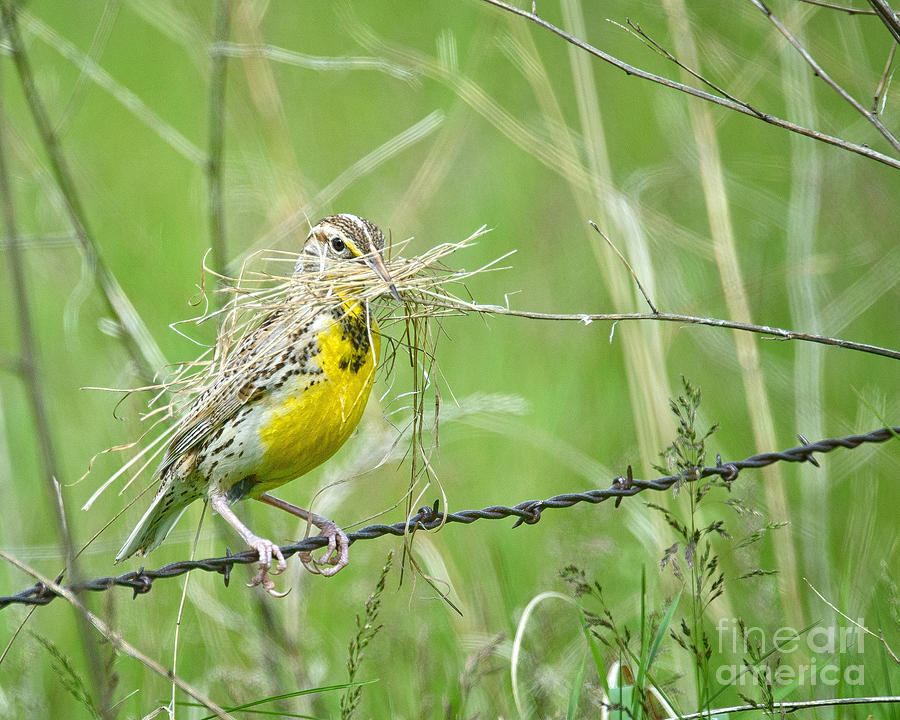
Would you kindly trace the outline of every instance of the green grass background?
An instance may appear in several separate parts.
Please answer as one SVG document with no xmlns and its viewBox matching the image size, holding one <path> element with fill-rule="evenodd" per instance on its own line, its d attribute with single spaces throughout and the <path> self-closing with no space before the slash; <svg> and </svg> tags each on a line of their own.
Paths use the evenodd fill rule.
<svg viewBox="0 0 900 720">
<path fill-rule="evenodd" d="M 470 269 L 515 249 L 507 270 L 474 279 L 468 287 L 476 300 L 547 312 L 626 312 L 646 309 L 623 265 L 586 223 L 593 218 L 627 257 L 662 311 L 732 318 L 898 347 L 900 173 L 891 168 L 627 76 L 524 21 L 481 3 L 375 2 L 362 4 L 236 2 L 230 40 L 323 57 L 381 57 L 413 74 L 407 80 L 370 68 L 316 70 L 260 58 L 229 58 L 225 108 L 225 209 L 228 256 L 235 259 L 301 206 L 313 220 L 335 211 L 367 216 L 416 253 L 488 225 L 493 231 L 450 263 Z M 434 466 L 453 509 L 504 504 L 607 485 L 631 463 L 637 477 L 649 477 L 675 430 L 667 405 L 684 375 L 703 389 L 702 423 L 722 425 L 709 446 L 726 460 L 793 446 L 799 431 L 812 440 L 897 424 L 900 378 L 895 361 L 825 346 L 781 342 L 704 327 L 639 323 L 555 323 L 472 316 L 446 319 L 437 352 L 447 416 Z M 189 315 L 209 237 L 207 189 L 208 87 L 214 6 L 211 2 L 33 2 L 28 2 L 20 22 L 40 93 L 55 124 L 97 247 L 169 361 L 190 359 L 199 349 L 167 326 Z M 517 717 L 509 671 L 513 637 L 524 606 L 543 590 L 566 591 L 557 573 L 573 562 L 601 583 L 617 621 L 637 629 L 641 567 L 648 571 L 648 605 L 661 610 L 680 584 L 655 564 L 675 538 L 658 516 L 637 499 L 546 513 L 540 524 L 510 530 L 511 520 L 452 527 L 416 540 L 418 561 L 463 611 L 459 617 L 415 573 L 391 573 L 380 619 L 385 627 L 368 648 L 359 679 L 379 679 L 364 690 L 360 717 Z M 890 443 L 824 457 L 822 467 L 784 466 L 742 474 L 733 490 L 763 515 L 741 520 L 716 497 L 702 519 L 724 518 L 738 540 L 765 521 L 790 523 L 749 550 L 718 542 L 729 584 L 707 619 L 739 618 L 770 633 L 782 626 L 848 626 L 801 581 L 805 577 L 832 602 L 900 646 L 896 485 L 900 456 Z M 94 454 L 139 435 L 139 402 L 127 402 L 115 416 L 116 397 L 84 386 L 130 387 L 141 383 L 74 239 L 7 52 L 0 63 L 9 162 L 38 341 L 40 384 L 49 404 L 64 499 L 77 543 L 91 537 L 149 477 L 120 497 L 110 490 L 87 514 L 78 509 L 127 454 L 100 457 L 86 480 L 76 484 Z M 247 570 L 237 568 L 230 589 L 211 574 L 190 577 L 176 672 L 224 705 L 345 681 L 348 641 L 394 538 L 354 545 L 350 568 L 328 581 L 303 573 L 294 559 L 277 584 L 291 594 L 279 602 L 242 587 Z M 763 110 L 889 152 L 873 128 L 820 81 L 751 3 L 589 2 L 538 3 L 541 15 L 634 65 L 679 79 L 679 70 L 613 23 L 629 18 L 686 61 L 691 43 L 706 77 Z M 10 367 L 20 348 L 6 256 L 1 261 L 0 345 L 7 368 L 0 376 L 0 547 L 51 577 L 62 567 L 24 385 Z M 847 90 L 869 106 L 890 47 L 890 37 L 878 20 L 781 0 L 772 7 Z M 525 716 L 563 717 L 585 648 L 578 617 L 569 604 L 549 600 L 538 607 L 525 630 L 517 677 Z M 89 716 L 65 690 L 45 648 L 25 631 L 0 666 L 0 716 Z M 118 590 L 84 599 L 135 646 L 170 667 L 182 582 L 162 580 L 143 598 Z M 408 468 L 393 462 L 327 492 L 320 506 L 345 527 L 397 502 L 408 484 Z M 282 497 L 305 506 L 317 489 L 360 466 L 362 449 L 392 440 L 374 400 L 357 436 L 326 466 L 282 489 Z M 872 637 L 832 661 L 865 665 L 864 687 L 799 686 L 789 698 L 897 693 L 897 673 Z M 170 684 L 134 661 L 120 656 L 114 663 L 121 717 L 141 717 L 169 698 Z M 88 677 L 72 608 L 58 601 L 31 616 L 26 629 L 49 639 Z M 114 553 L 143 510 L 135 507 L 87 549 L 81 568 L 90 577 L 137 568 L 137 561 L 113 568 Z M 690 659 L 670 643 L 658 671 L 684 713 L 696 708 Z M 353 171 L 360 159 L 436 111 L 440 123 L 368 172 Z M 298 524 L 267 507 L 238 509 L 256 531 L 284 543 L 303 533 Z M 189 557 L 200 505 L 189 512 L 147 566 Z M 218 518 L 206 521 L 197 553 L 216 556 L 239 542 Z M 337 692 L 274 706 L 322 718 L 339 714 Z M 0 594 L 16 592 L 32 582 L 23 572 L 1 565 Z M 0 636 L 5 646 L 27 611 L 18 606 L 0 612 Z M 589 666 L 580 713 L 595 715 L 597 679 Z M 882 117 L 897 128 L 900 99 L 889 91 Z M 780 570 L 774 577 L 739 582 L 733 578 L 754 567 Z M 493 411 L 477 411 L 479 395 L 510 396 Z M 277 247 L 296 250 L 306 230 L 303 223 Z M 685 498 L 651 497 L 685 515 Z M 408 372 L 400 371 L 392 395 L 409 389 Z M 820 713 L 862 718 L 869 710 L 848 709 Z M 336 194 L 319 194 L 350 168 Z M 152 114 L 131 111 L 125 93 Z M 386 45 L 364 41 L 363 25 Z M 741 662 L 729 651 L 716 664 Z M 741 702 L 731 689 L 719 703 Z M 433 486 L 421 504 L 441 495 Z"/>
</svg>

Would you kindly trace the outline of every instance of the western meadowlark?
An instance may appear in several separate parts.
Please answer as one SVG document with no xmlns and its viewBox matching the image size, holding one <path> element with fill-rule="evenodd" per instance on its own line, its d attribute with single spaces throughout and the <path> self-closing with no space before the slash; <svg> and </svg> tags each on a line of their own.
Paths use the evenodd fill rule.
<svg viewBox="0 0 900 720">
<path fill-rule="evenodd" d="M 274 555 L 278 562 L 273 574 L 281 573 L 287 565 L 277 544 L 255 535 L 233 512 L 231 504 L 249 497 L 282 509 L 316 525 L 329 542 L 325 560 L 315 561 L 308 552 L 299 559 L 310 572 L 333 575 L 348 564 L 348 538 L 333 522 L 270 495 L 269 491 L 310 471 L 333 455 L 349 437 L 360 420 L 372 386 L 380 349 L 380 338 L 367 301 L 337 291 L 338 301 L 308 316 L 300 327 L 284 306 L 273 310 L 225 357 L 219 377 L 193 401 L 168 446 L 157 472 L 161 484 L 154 500 L 117 555 L 117 562 L 136 554 L 146 554 L 160 545 L 191 501 L 206 496 L 214 510 L 226 520 L 259 555 L 259 570 L 249 586 L 261 585 L 275 596 L 269 573 Z M 350 213 L 326 217 L 311 228 L 294 275 L 310 264 L 357 260 L 373 270 L 396 299 L 400 298 L 382 258 L 384 235 L 373 223 Z"/>
</svg>

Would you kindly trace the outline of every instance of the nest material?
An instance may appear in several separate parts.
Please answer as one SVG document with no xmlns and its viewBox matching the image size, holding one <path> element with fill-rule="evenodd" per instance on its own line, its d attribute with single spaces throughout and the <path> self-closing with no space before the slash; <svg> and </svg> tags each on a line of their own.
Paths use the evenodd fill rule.
<svg viewBox="0 0 900 720">
<path fill-rule="evenodd" d="M 472 245 L 487 230 L 483 227 L 463 242 L 441 244 L 420 255 L 409 258 L 398 256 L 384 261 L 403 303 L 390 299 L 388 286 L 360 258 L 344 261 L 327 260 L 294 253 L 264 251 L 259 254 L 271 263 L 292 268 L 290 276 L 247 270 L 247 263 L 237 279 L 218 276 L 226 283 L 221 292 L 232 296 L 222 309 L 184 323 L 199 324 L 221 318 L 215 345 L 195 361 L 176 366 L 159 387 L 175 393 L 182 400 L 192 400 L 220 381 L 223 375 L 240 374 L 240 367 L 235 365 L 235 357 L 240 355 L 248 338 L 275 315 L 287 331 L 304 326 L 321 312 L 346 312 L 352 303 L 361 303 L 373 311 L 382 335 L 395 324 L 415 325 L 415 336 L 426 338 L 431 319 L 461 312 L 444 305 L 460 305 L 453 287 L 464 288 L 465 280 L 495 267 L 498 261 L 472 271 L 449 269 L 444 262 L 447 257 Z M 426 347 L 407 345 L 411 351 L 426 351 Z M 267 352 L 263 346 L 256 354 Z M 214 274 L 204 266 L 204 273 Z"/>
<path fill-rule="evenodd" d="M 346 312 L 354 302 L 370 309 L 388 346 L 379 367 L 390 374 L 399 351 L 407 353 L 413 368 L 413 424 L 421 433 L 424 384 L 433 376 L 435 339 L 430 322 L 448 315 L 461 315 L 460 300 L 455 294 L 471 277 L 496 268 L 506 255 L 474 270 L 452 270 L 443 262 L 456 252 L 471 247 L 487 230 L 484 226 L 461 242 L 440 244 L 418 256 L 385 258 L 385 264 L 403 303 L 391 299 L 387 284 L 359 259 L 338 261 L 279 251 L 259 251 L 249 258 L 236 279 L 217 274 L 204 265 L 204 274 L 220 278 L 224 286 L 216 292 L 231 296 L 222 308 L 172 325 L 173 329 L 187 337 L 185 328 L 217 321 L 217 340 L 196 359 L 169 367 L 157 384 L 136 390 L 155 391 L 142 418 L 151 424 L 143 437 L 157 436 L 102 485 L 84 506 L 86 510 L 106 488 L 125 473 L 132 475 L 123 487 L 123 491 L 150 466 L 206 404 L 216 405 L 224 394 L 240 400 L 240 392 L 254 372 L 284 341 L 284 334 L 305 326 L 312 318 L 324 311 Z M 291 267 L 290 275 L 252 270 L 257 260 L 265 260 L 271 267 Z M 204 281 L 198 303 L 207 300 Z M 403 330 L 388 333 L 396 325 Z"/>
</svg>

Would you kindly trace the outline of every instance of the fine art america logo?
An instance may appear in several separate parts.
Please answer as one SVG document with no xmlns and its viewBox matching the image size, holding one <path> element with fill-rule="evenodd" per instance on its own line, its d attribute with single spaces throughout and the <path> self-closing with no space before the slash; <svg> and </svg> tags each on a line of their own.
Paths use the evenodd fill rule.
<svg viewBox="0 0 900 720">
<path fill-rule="evenodd" d="M 815 626 L 805 632 L 789 627 L 781 627 L 769 636 L 761 627 L 741 626 L 735 618 L 721 618 L 716 627 L 719 652 L 755 656 L 772 662 L 762 663 L 751 673 L 743 664 L 718 666 L 715 680 L 724 685 L 757 685 L 763 683 L 776 686 L 796 685 L 801 686 L 835 686 L 841 683 L 852 686 L 864 685 L 864 665 L 850 662 L 853 658 L 843 657 L 852 654 L 858 659 L 864 651 L 864 633 L 860 628 L 865 627 L 863 619 L 857 619 L 858 626 Z M 773 661 L 786 656 L 806 658 L 800 662 L 778 664 Z"/>
</svg>

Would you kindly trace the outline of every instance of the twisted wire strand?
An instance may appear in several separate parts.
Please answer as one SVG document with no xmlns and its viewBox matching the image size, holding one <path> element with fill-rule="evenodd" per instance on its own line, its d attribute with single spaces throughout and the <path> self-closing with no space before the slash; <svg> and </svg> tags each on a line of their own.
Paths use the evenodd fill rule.
<svg viewBox="0 0 900 720">
<path fill-rule="evenodd" d="M 827 453 L 839 448 L 854 449 L 864 444 L 881 443 L 900 435 L 900 426 L 881 428 L 865 434 L 825 439 L 810 444 L 800 435 L 802 445 L 783 451 L 757 454 L 740 461 L 725 463 L 717 456 L 715 466 L 705 467 L 693 476 L 671 475 L 650 480 L 633 478 L 630 465 L 625 476 L 616 477 L 609 488 L 577 493 L 564 493 L 542 500 L 529 500 L 510 507 L 499 505 L 453 513 L 440 512 L 437 503 L 421 508 L 405 522 L 372 525 L 348 534 L 350 543 L 389 535 L 400 536 L 420 530 L 432 530 L 448 523 L 470 524 L 481 519 L 517 518 L 515 526 L 538 523 L 544 510 L 567 508 L 583 502 L 595 504 L 615 498 L 617 508 L 622 498 L 634 496 L 646 490 L 662 491 L 670 488 L 680 480 L 690 482 L 717 475 L 728 482 L 736 480 L 741 470 L 759 468 L 779 462 L 809 462 L 818 467 L 814 453 Z M 234 555 L 228 549 L 224 557 L 170 563 L 155 570 L 138 569 L 118 576 L 99 577 L 65 586 L 73 593 L 106 591 L 114 587 L 131 588 L 135 597 L 150 591 L 154 580 L 175 577 L 193 570 L 221 573 L 227 587 L 233 566 L 258 563 L 257 551 L 249 550 Z M 42 583 L 37 584 L 15 595 L 0 596 L 0 610 L 13 604 L 30 605 L 47 605 L 59 595 Z M 326 538 L 312 537 L 280 548 L 285 557 L 323 547 L 327 544 Z"/>
</svg>

